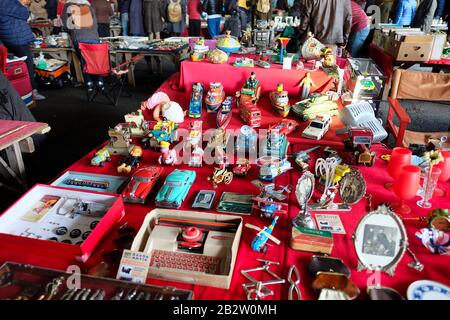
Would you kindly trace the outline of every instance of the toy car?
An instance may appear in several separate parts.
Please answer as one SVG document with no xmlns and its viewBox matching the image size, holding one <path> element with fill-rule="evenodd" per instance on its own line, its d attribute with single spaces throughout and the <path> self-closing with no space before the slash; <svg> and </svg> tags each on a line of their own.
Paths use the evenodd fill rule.
<svg viewBox="0 0 450 320">
<path fill-rule="evenodd" d="M 159 191 L 156 197 L 155 204 L 157 207 L 170 208 L 179 208 L 186 197 L 196 177 L 196 172 L 189 170 L 181 170 L 175 169 L 172 173 L 168 175 L 163 185 Z"/>
<path fill-rule="evenodd" d="M 162 174 L 164 169 L 160 167 L 147 167 L 137 170 L 133 175 L 130 181 L 127 186 L 122 193 L 122 197 L 124 201 L 128 203 L 145 203 L 146 199 L 148 195 L 151 191 L 157 181 Z"/>
<path fill-rule="evenodd" d="M 317 116 L 316 119 L 310 122 L 307 128 L 306 127 L 301 136 L 309 139 L 320 140 L 326 133 L 328 131 L 331 124 L 331 118 L 328 114 L 323 116 Z"/>
<path fill-rule="evenodd" d="M 334 174 L 333 184 L 335 184 L 342 180 L 343 177 L 347 174 L 351 172 L 351 170 L 349 166 L 345 164 L 341 164 L 337 166 L 335 170 L 335 176 Z M 323 185 L 325 184 L 325 176 L 321 176 L 319 180 L 319 183 Z"/>
<path fill-rule="evenodd" d="M 267 181 L 271 181 L 282 174 L 292 169 L 291 163 L 286 159 L 280 159 L 275 157 L 269 156 L 265 156 L 257 159 L 257 165 L 260 166 L 259 179 Z"/>
<path fill-rule="evenodd" d="M 91 160 L 90 164 L 93 166 L 98 166 L 102 167 L 105 165 L 106 161 L 111 161 L 111 158 L 109 150 L 105 148 L 103 148 L 101 149 L 95 153 L 94 157 Z"/>
<path fill-rule="evenodd" d="M 269 131 L 278 130 L 279 134 L 288 136 L 290 134 L 296 130 L 298 126 L 299 125 L 297 121 L 289 119 L 282 119 L 281 121 L 276 124 L 269 127 Z"/>
<path fill-rule="evenodd" d="M 158 148 L 161 142 L 163 141 L 171 143 L 178 140 L 178 132 L 177 134 L 178 125 L 172 121 L 166 120 L 158 121 L 150 132 L 148 136 L 150 141 L 146 142 L 143 138 L 144 149 L 148 144 L 149 147 Z"/>
<path fill-rule="evenodd" d="M 251 165 L 248 159 L 238 159 L 236 162 L 236 164 L 232 171 L 234 175 L 243 177 L 247 176 L 247 175 L 251 168 Z"/>
<path fill-rule="evenodd" d="M 292 106 L 291 111 L 296 115 L 303 121 L 307 121 L 315 118 L 318 116 L 327 114 L 331 116 L 334 116 L 338 114 L 338 105 L 333 101 L 329 100 L 329 96 L 325 95 L 313 93 L 309 97 L 308 99 L 298 102 Z"/>
<path fill-rule="evenodd" d="M 192 94 L 189 106 L 189 110 L 188 115 L 191 118 L 200 118 L 202 115 L 202 109 L 203 93 L 204 91 L 203 86 L 199 81 L 198 83 L 194 83 L 192 89 Z"/>
</svg>

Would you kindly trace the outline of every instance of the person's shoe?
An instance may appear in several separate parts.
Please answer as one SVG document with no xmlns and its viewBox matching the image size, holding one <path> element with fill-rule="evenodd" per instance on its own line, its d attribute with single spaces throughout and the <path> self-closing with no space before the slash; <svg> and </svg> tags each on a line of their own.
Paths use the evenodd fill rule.
<svg viewBox="0 0 450 320">
<path fill-rule="evenodd" d="M 34 89 L 33 92 L 33 97 L 35 101 L 41 101 L 46 99 L 46 97 L 41 94 L 36 90 L 38 89 Z"/>
<path fill-rule="evenodd" d="M 89 93 L 90 92 L 94 90 L 93 82 L 90 81 L 86 83 L 86 87 Z"/>
</svg>

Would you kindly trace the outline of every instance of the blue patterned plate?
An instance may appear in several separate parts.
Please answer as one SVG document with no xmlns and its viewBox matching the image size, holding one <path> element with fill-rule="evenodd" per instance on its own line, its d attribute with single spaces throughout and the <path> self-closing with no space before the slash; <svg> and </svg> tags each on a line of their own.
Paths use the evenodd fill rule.
<svg viewBox="0 0 450 320">
<path fill-rule="evenodd" d="M 450 300 L 450 287 L 449 287 L 437 282 L 426 280 L 421 280 L 413 283 L 409 286 L 407 292 L 407 296 L 408 300 Z"/>
</svg>

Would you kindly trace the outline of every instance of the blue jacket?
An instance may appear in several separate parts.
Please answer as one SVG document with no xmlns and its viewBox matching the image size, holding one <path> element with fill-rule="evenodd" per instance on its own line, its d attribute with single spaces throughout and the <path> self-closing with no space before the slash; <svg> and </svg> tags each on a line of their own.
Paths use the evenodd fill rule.
<svg viewBox="0 0 450 320">
<path fill-rule="evenodd" d="M 415 15 L 417 4 L 416 0 L 399 0 L 398 5 L 393 23 L 406 26 L 410 26 L 413 19 Z"/>
<path fill-rule="evenodd" d="M 30 27 L 27 22 L 28 18 L 30 14 L 27 8 L 19 3 L 17 0 L 0 0 L 0 39 L 6 46 L 10 45 L 11 46 L 27 45 L 34 41 L 34 37 Z"/>
</svg>

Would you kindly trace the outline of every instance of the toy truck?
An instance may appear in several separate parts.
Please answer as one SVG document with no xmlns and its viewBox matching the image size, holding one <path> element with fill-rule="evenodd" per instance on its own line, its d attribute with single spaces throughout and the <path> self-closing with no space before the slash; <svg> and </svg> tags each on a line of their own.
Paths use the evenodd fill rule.
<svg viewBox="0 0 450 320">
<path fill-rule="evenodd" d="M 256 128 L 261 126 L 261 110 L 257 107 L 254 104 L 250 99 L 244 99 L 240 98 L 238 103 L 239 109 L 239 113 L 242 120 L 252 128 Z"/>
<path fill-rule="evenodd" d="M 368 166 L 373 166 L 375 162 L 376 157 L 376 153 L 370 151 L 373 141 L 373 133 L 371 129 L 367 128 L 350 128 L 348 131 L 348 139 L 344 141 L 346 149 L 351 152 L 350 163 L 361 164 Z"/>
</svg>

